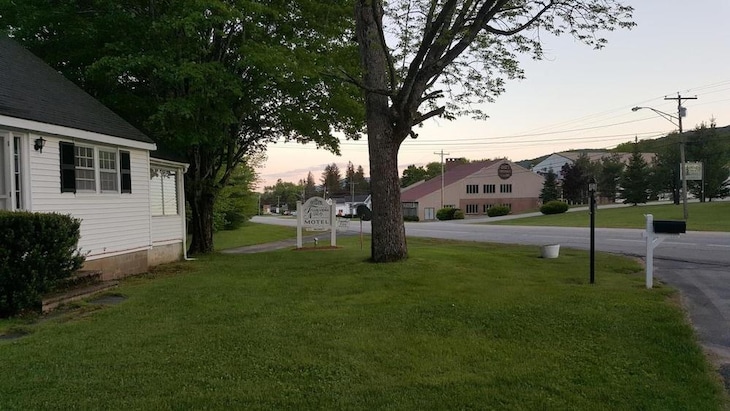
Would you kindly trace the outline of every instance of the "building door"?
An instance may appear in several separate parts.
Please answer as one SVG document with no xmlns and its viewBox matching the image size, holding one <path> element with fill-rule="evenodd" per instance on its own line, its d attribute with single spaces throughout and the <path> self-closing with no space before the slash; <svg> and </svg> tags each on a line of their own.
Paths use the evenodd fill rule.
<svg viewBox="0 0 730 411">
<path fill-rule="evenodd" d="M 434 220 L 435 218 L 435 209 L 433 208 L 425 208 L 424 211 L 424 220 Z"/>
</svg>

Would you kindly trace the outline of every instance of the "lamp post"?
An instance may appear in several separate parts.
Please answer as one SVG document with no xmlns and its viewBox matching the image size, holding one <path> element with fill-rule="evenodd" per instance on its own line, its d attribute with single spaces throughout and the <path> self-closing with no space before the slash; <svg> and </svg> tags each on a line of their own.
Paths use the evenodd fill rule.
<svg viewBox="0 0 730 411">
<path fill-rule="evenodd" d="M 589 182 L 590 204 L 590 284 L 593 284 L 595 280 L 595 212 L 596 206 L 595 195 L 597 187 L 596 180 L 592 176 Z"/>
<path fill-rule="evenodd" d="M 682 184 L 682 194 L 683 212 L 684 220 L 688 220 L 687 193 L 687 185 L 685 163 L 685 146 L 683 133 L 682 120 L 686 113 L 686 109 L 681 104 L 682 97 L 678 97 L 678 110 L 676 116 L 650 107 L 635 106 L 631 110 L 635 112 L 641 109 L 648 109 L 654 112 L 678 127 L 680 139 L 680 172 Z"/>
</svg>

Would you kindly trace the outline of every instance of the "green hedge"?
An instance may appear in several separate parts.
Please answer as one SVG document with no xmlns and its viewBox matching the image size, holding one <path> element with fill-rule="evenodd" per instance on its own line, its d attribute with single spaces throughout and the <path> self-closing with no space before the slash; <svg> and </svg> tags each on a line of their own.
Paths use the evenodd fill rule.
<svg viewBox="0 0 730 411">
<path fill-rule="evenodd" d="M 546 215 L 550 214 L 554 214 L 565 213 L 569 209 L 569 205 L 564 202 L 556 200 L 548 202 L 541 206 L 540 211 L 541 213 Z"/>
<path fill-rule="evenodd" d="M 415 215 L 411 215 L 413 216 L 404 216 L 403 220 L 406 222 L 416 222 L 420 221 L 419 217 Z"/>
<path fill-rule="evenodd" d="M 441 221 L 457 219 L 464 219 L 464 214 L 459 208 L 447 207 L 438 210 L 436 215 L 437 219 Z"/>
<path fill-rule="evenodd" d="M 0 317 L 8 317 L 24 310 L 40 308 L 42 295 L 52 290 L 82 266 L 84 259 L 79 253 L 77 244 L 80 236 L 80 221 L 68 215 L 20 212 L 9 212 L 1 211 L 0 216 Z"/>
<path fill-rule="evenodd" d="M 509 214 L 511 210 L 508 206 L 496 205 L 491 207 L 487 210 L 487 215 L 490 217 L 502 216 L 507 215 Z"/>
</svg>

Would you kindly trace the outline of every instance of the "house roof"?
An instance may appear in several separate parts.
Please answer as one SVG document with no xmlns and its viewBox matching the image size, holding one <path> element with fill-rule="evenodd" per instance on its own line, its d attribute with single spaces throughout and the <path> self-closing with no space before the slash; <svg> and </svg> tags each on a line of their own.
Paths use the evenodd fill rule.
<svg viewBox="0 0 730 411">
<path fill-rule="evenodd" d="M 477 162 L 460 165 L 453 168 L 444 173 L 444 187 L 452 184 L 464 178 L 496 163 L 506 161 L 503 159 Z M 441 189 L 441 176 L 437 176 L 419 184 L 417 183 L 402 190 L 401 201 L 407 202 L 416 201 L 424 196 Z"/>
<path fill-rule="evenodd" d="M 150 138 L 92 97 L 12 39 L 0 35 L 0 115 L 87 131 L 147 143 L 155 143 Z"/>
</svg>

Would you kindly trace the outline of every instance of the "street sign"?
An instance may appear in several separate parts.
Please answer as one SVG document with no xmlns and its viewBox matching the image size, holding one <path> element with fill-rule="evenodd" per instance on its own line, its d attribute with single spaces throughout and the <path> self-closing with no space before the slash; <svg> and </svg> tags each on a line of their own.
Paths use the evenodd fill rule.
<svg viewBox="0 0 730 411">
<path fill-rule="evenodd" d="M 687 181 L 698 181 L 703 180 L 703 162 L 685 162 L 686 178 Z"/>
</svg>

